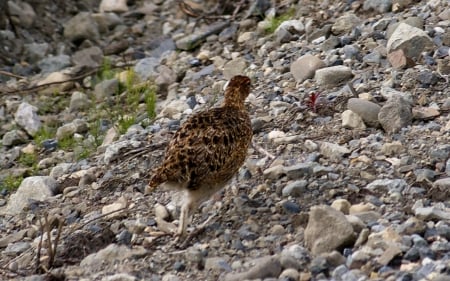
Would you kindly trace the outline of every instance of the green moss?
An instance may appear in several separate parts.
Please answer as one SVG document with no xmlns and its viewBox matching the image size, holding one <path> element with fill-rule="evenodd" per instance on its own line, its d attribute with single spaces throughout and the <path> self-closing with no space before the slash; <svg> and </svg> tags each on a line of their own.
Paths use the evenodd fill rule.
<svg viewBox="0 0 450 281">
<path fill-rule="evenodd" d="M 9 191 L 13 191 L 17 189 L 20 185 L 23 180 L 23 176 L 15 176 L 9 175 L 1 181 L 0 182 L 0 189 L 5 189 Z"/>
</svg>

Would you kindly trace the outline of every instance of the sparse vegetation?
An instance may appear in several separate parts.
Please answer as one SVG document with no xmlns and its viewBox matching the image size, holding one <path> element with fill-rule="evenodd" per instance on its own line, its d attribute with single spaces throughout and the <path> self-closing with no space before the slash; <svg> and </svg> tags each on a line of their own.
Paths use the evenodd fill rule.
<svg viewBox="0 0 450 281">
<path fill-rule="evenodd" d="M 56 132 L 56 129 L 51 127 L 45 126 L 45 125 L 40 128 L 40 129 L 34 136 L 34 140 L 36 144 L 36 145 L 41 146 L 43 141 L 53 138 Z"/>
<path fill-rule="evenodd" d="M 17 189 L 20 185 L 23 180 L 23 176 L 17 176 L 9 175 L 1 181 L 0 182 L 0 189 L 5 189 L 9 191 L 13 191 Z"/>
<path fill-rule="evenodd" d="M 295 13 L 295 9 L 291 8 L 293 9 L 289 9 L 286 13 L 279 15 L 281 16 L 276 16 L 274 17 L 269 20 L 269 25 L 266 29 L 266 32 L 269 34 L 273 33 L 283 22 L 288 20 L 292 18 L 293 17 Z"/>
</svg>

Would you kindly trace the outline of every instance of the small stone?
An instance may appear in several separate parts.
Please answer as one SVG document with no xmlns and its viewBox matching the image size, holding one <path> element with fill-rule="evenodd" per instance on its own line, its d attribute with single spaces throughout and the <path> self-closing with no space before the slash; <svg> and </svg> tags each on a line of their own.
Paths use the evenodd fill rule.
<svg viewBox="0 0 450 281">
<path fill-rule="evenodd" d="M 26 130 L 28 134 L 32 136 L 36 134 L 38 132 L 42 125 L 39 117 L 37 113 L 37 108 L 25 102 L 22 102 L 19 106 L 15 114 L 15 120 L 19 126 L 20 126 Z"/>
<path fill-rule="evenodd" d="M 378 12 L 383 14 L 390 11 L 391 9 L 392 4 L 392 0 L 365 0 L 363 5 L 363 9 L 366 10 L 374 10 Z"/>
<path fill-rule="evenodd" d="M 116 218 L 122 216 L 124 213 L 127 203 L 125 198 L 120 198 L 117 202 L 107 205 L 103 206 L 102 209 L 102 215 L 106 215 L 107 214 L 106 218 Z"/>
<path fill-rule="evenodd" d="M 314 167 L 318 164 L 313 162 L 309 162 L 307 163 L 301 163 L 286 167 L 284 167 L 283 171 L 289 179 L 291 179 L 295 180 L 299 178 L 312 175 L 314 171 Z"/>
<path fill-rule="evenodd" d="M 394 155 L 398 155 L 403 152 L 405 151 L 405 149 L 402 144 L 401 142 L 397 141 L 390 143 L 384 143 L 381 149 L 381 152 L 386 155 L 390 156 Z"/>
<path fill-rule="evenodd" d="M 297 181 L 290 182 L 284 187 L 282 191 L 282 195 L 288 197 L 286 196 L 300 197 L 306 192 L 307 188 L 306 189 L 308 182 L 305 180 L 295 180 Z"/>
<path fill-rule="evenodd" d="M 426 120 L 433 119 L 439 116 L 440 114 L 439 110 L 436 109 L 431 107 L 413 107 L 412 110 L 413 118 L 417 120 Z"/>
<path fill-rule="evenodd" d="M 86 39 L 96 42 L 100 37 L 97 23 L 89 12 L 81 12 L 76 15 L 67 21 L 64 25 L 64 37 L 73 42 L 80 42 Z"/>
<path fill-rule="evenodd" d="M 342 121 L 342 125 L 344 128 L 359 129 L 365 129 L 366 127 L 362 118 L 357 114 L 350 110 L 345 110 L 341 115 Z"/>
<path fill-rule="evenodd" d="M 277 165 L 268 168 L 263 171 L 263 173 L 264 177 L 270 179 L 276 179 L 280 178 L 284 175 L 286 174 L 285 169 L 286 168 L 282 165 Z"/>
<path fill-rule="evenodd" d="M 287 268 L 289 269 L 286 269 L 280 274 L 279 279 L 284 280 L 299 280 L 300 274 L 297 270 L 292 268 Z"/>
<path fill-rule="evenodd" d="M 330 160 L 334 162 L 338 162 L 342 161 L 342 158 L 347 155 L 350 154 L 351 151 L 347 148 L 334 143 L 326 142 L 322 142 L 320 143 L 320 147 L 319 149 L 320 153 Z"/>
<path fill-rule="evenodd" d="M 283 268 L 292 268 L 297 270 L 301 270 L 305 268 L 309 263 L 311 258 L 308 250 L 299 245 L 294 244 L 294 245 L 288 247 L 283 249 L 281 253 L 280 260 L 280 262 Z"/>
<path fill-rule="evenodd" d="M 154 207 L 155 216 L 160 219 L 165 220 L 167 221 L 170 217 L 170 215 L 168 211 L 165 206 L 161 205 L 162 204 L 156 203 Z"/>
<path fill-rule="evenodd" d="M 345 199 L 335 199 L 331 205 L 331 207 L 341 212 L 346 215 L 350 213 L 349 212 L 351 205 L 349 201 Z"/>
<path fill-rule="evenodd" d="M 72 60 L 75 65 L 81 67 L 86 67 L 90 69 L 93 68 L 99 67 L 102 63 L 103 58 L 103 54 L 102 50 L 98 47 L 97 46 L 93 46 L 93 47 L 86 48 L 76 52 L 72 55 Z"/>
</svg>

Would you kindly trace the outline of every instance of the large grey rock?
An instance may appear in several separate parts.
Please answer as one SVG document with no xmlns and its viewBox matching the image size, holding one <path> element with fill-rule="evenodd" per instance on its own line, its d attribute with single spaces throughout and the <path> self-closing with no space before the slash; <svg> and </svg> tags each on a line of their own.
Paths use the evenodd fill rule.
<svg viewBox="0 0 450 281">
<path fill-rule="evenodd" d="M 350 98 L 347 103 L 347 108 L 361 117 L 366 125 L 375 127 L 379 126 L 378 115 L 381 108 L 378 104 L 365 100 L 357 98 Z"/>
<path fill-rule="evenodd" d="M 35 176 L 31 177 L 28 177 L 24 179 L 15 193 L 10 196 L 7 206 L 4 209 L 0 209 L 0 214 L 7 214 L 16 215 L 22 212 L 25 207 L 28 206 L 30 200 L 44 201 L 48 198 L 55 195 L 57 192 L 57 183 L 52 177 L 48 176 Z"/>
<path fill-rule="evenodd" d="M 424 50 L 430 49 L 434 44 L 432 40 L 425 31 L 405 23 L 400 23 L 392 35 L 389 39 L 387 43 L 387 49 L 388 53 L 400 49 L 402 49 L 407 57 L 412 58 L 418 58 Z"/>
<path fill-rule="evenodd" d="M 81 92 L 76 91 L 72 93 L 69 108 L 70 112 L 74 112 L 76 111 L 85 109 L 89 107 L 90 106 L 90 102 L 87 95 Z"/>
<path fill-rule="evenodd" d="M 326 142 L 321 142 L 319 148 L 320 153 L 330 160 L 336 162 L 340 162 L 344 156 L 350 154 L 351 151 L 347 148 L 334 143 Z"/>
<path fill-rule="evenodd" d="M 22 144 L 27 142 L 28 138 L 28 137 L 25 132 L 24 132 L 21 130 L 12 130 L 10 131 L 5 133 L 2 139 L 2 145 L 7 146 L 12 146 Z"/>
<path fill-rule="evenodd" d="M 391 133 L 395 133 L 412 123 L 413 116 L 411 103 L 402 97 L 397 95 L 391 97 L 381 109 L 378 115 L 378 119 L 381 125 L 386 132 Z"/>
<path fill-rule="evenodd" d="M 156 72 L 157 66 L 159 66 L 160 65 L 159 60 L 153 57 L 150 57 L 139 60 L 134 67 L 134 70 L 138 76 L 141 80 L 142 81 L 144 81 L 150 78 L 156 77 L 157 75 L 157 70 Z"/>
<path fill-rule="evenodd" d="M 316 70 L 315 75 L 315 81 L 316 79 L 318 85 L 330 87 L 336 86 L 348 80 L 353 77 L 353 76 L 352 72 L 350 68 L 346 66 L 338 65 L 339 66 L 334 66 L 323 68 Z"/>
<path fill-rule="evenodd" d="M 113 95 L 118 92 L 119 88 L 119 80 L 115 78 L 112 79 L 104 80 L 94 86 L 94 94 L 96 98 L 97 101 L 102 101 L 105 99 L 109 98 Z"/>
<path fill-rule="evenodd" d="M 315 56 L 309 54 L 305 54 L 307 55 L 302 56 L 295 61 L 291 64 L 290 71 L 294 78 L 298 82 L 303 82 L 304 80 L 313 78 L 316 71 L 317 70 L 326 66 L 326 65 L 322 60 Z"/>
<path fill-rule="evenodd" d="M 73 42 L 80 42 L 87 39 L 96 42 L 99 38 L 99 32 L 98 27 L 96 22 L 92 16 L 90 12 L 80 12 L 65 23 L 64 28 L 64 37 Z"/>
<path fill-rule="evenodd" d="M 81 267 L 92 268 L 92 269 L 97 268 L 105 264 L 111 264 L 130 258 L 134 255 L 134 250 L 124 245 L 110 244 L 105 248 L 95 253 L 91 254 L 87 256 L 81 261 L 80 265 Z"/>
<path fill-rule="evenodd" d="M 304 233 L 305 237 L 305 244 L 311 251 L 312 255 L 317 255 L 339 249 L 345 246 L 349 246 L 355 241 L 355 237 L 352 225 L 347 220 L 344 214 L 329 206 L 313 206 L 310 211 L 308 223 Z"/>
<path fill-rule="evenodd" d="M 40 68 L 42 73 L 49 73 L 56 72 L 65 68 L 69 67 L 71 64 L 70 57 L 67 55 L 59 55 L 55 56 L 51 56 L 44 58 L 37 63 L 38 67 Z"/>
<path fill-rule="evenodd" d="M 366 10 L 374 10 L 381 13 L 385 13 L 390 11 L 392 6 L 392 0 L 365 0 L 363 5 L 363 9 Z"/>
<path fill-rule="evenodd" d="M 265 257 L 259 258 L 253 262 L 254 266 L 245 272 L 239 273 L 230 273 L 225 276 L 224 280 L 229 281 L 235 281 L 248 280 L 270 278 L 278 278 L 282 270 L 281 263 L 280 265 L 279 257 L 275 256 L 267 256 Z"/>
<path fill-rule="evenodd" d="M 23 1 L 19 1 L 15 0 L 17 1 L 8 1 L 8 12 L 11 20 L 12 20 L 14 24 L 19 25 L 25 28 L 31 28 L 33 25 L 36 19 L 36 14 L 33 8 L 30 4 Z"/>
<path fill-rule="evenodd" d="M 224 65 L 223 74 L 226 79 L 231 79 L 232 77 L 236 75 L 240 75 L 244 74 L 244 72 L 247 66 L 247 62 L 244 58 L 240 57 L 235 59 L 228 62 Z"/>
<path fill-rule="evenodd" d="M 74 53 L 72 57 L 72 60 L 75 65 L 80 66 L 85 66 L 90 68 L 94 68 L 99 66 L 102 64 L 103 58 L 103 54 L 102 50 L 98 47 L 97 46 L 93 46 L 93 47 L 83 49 Z"/>
<path fill-rule="evenodd" d="M 352 31 L 360 22 L 361 21 L 358 16 L 352 13 L 348 13 L 336 19 L 335 23 L 332 25 L 331 29 L 332 33 L 336 35 L 348 33 Z"/>
<path fill-rule="evenodd" d="M 19 126 L 20 126 L 25 129 L 26 132 L 32 136 L 36 134 L 39 130 L 41 127 L 41 122 L 37 112 L 38 109 L 34 106 L 31 105 L 26 102 L 22 102 L 19 106 L 15 114 L 15 120 Z"/>
<path fill-rule="evenodd" d="M 83 133 L 87 131 L 88 129 L 88 124 L 86 121 L 79 119 L 75 119 L 75 120 L 58 128 L 56 134 L 56 140 L 60 140 L 73 136 L 74 133 Z"/>
</svg>

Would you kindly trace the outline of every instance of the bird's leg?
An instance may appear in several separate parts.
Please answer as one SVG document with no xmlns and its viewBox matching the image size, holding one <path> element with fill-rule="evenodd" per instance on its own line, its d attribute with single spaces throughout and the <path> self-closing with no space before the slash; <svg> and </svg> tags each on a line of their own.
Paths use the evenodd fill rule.
<svg viewBox="0 0 450 281">
<path fill-rule="evenodd" d="M 189 222 L 189 214 L 191 209 L 191 205 L 192 205 L 191 201 L 184 202 L 181 208 L 181 212 L 180 214 L 179 225 L 177 235 L 181 237 L 185 236 L 186 234 L 187 225 Z"/>
</svg>

